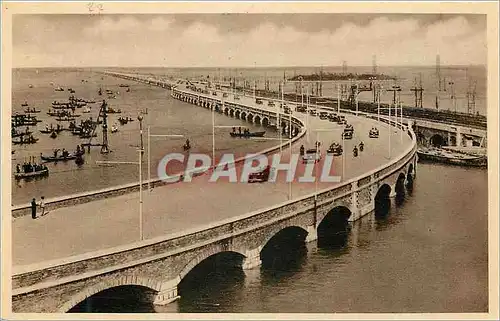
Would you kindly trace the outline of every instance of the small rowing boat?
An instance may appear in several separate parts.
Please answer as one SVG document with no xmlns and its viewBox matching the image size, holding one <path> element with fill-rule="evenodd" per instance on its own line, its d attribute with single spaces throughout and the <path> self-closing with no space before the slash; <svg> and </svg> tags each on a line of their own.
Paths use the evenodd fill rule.
<svg viewBox="0 0 500 321">
<path fill-rule="evenodd" d="M 28 114 L 31 113 L 40 113 L 41 111 L 42 110 L 37 110 L 34 108 L 32 109 L 28 108 L 24 110 L 24 113 Z"/>
<path fill-rule="evenodd" d="M 230 132 L 230 136 L 233 137 L 262 137 L 264 136 L 266 132 L 264 131 L 260 131 L 262 132 L 240 132 L 242 133 L 236 132 Z"/>
<path fill-rule="evenodd" d="M 48 168 L 45 167 L 45 168 L 39 171 L 30 172 L 26 173 L 19 172 L 14 174 L 15 179 L 19 180 L 22 179 L 26 179 L 38 177 L 46 176 L 50 173 L 49 172 Z"/>
<path fill-rule="evenodd" d="M 64 156 L 63 155 L 59 156 L 46 156 L 40 155 L 40 157 L 43 161 L 48 162 L 53 162 L 64 161 L 73 160 L 77 158 L 77 156 L 73 154 L 69 154 Z"/>
</svg>

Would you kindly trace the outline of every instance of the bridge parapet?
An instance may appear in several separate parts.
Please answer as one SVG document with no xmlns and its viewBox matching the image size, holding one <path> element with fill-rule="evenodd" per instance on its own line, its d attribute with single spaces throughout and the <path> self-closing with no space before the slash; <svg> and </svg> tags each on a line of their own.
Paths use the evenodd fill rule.
<svg viewBox="0 0 500 321">
<path fill-rule="evenodd" d="M 293 226 L 301 228 L 308 233 L 306 241 L 314 241 L 317 237 L 316 230 L 325 216 L 334 208 L 340 206 L 347 207 L 351 212 L 351 220 L 357 219 L 373 210 L 375 194 L 384 183 L 394 187 L 400 175 L 408 173 L 416 167 L 416 139 L 411 127 L 406 130 L 404 125 L 400 130 L 404 129 L 411 139 L 411 143 L 406 150 L 385 164 L 368 172 L 334 186 L 274 206 L 171 235 L 138 242 L 119 247 L 85 254 L 60 260 L 21 267 L 15 267 L 12 279 L 13 293 L 13 310 L 19 312 L 47 312 L 66 311 L 83 299 L 100 290 L 123 284 L 139 284 L 144 285 L 158 292 L 157 303 L 168 302 L 177 297 L 177 285 L 185 275 L 197 264 L 209 256 L 225 251 L 237 252 L 244 258 L 243 267 L 248 268 L 258 266 L 260 261 L 258 254 L 269 240 L 282 229 Z M 43 299 L 39 300 L 32 293 L 42 294 Z"/>
</svg>

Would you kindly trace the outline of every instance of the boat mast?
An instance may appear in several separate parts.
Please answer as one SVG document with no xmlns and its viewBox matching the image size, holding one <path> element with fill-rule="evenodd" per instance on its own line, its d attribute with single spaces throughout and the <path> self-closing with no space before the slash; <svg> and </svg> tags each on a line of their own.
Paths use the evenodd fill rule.
<svg viewBox="0 0 500 321">
<path fill-rule="evenodd" d="M 101 110 L 103 120 L 102 127 L 102 131 L 103 139 L 101 148 L 101 152 L 102 154 L 109 153 L 108 143 L 107 128 L 107 104 L 105 100 L 103 100 L 103 102 Z"/>
</svg>

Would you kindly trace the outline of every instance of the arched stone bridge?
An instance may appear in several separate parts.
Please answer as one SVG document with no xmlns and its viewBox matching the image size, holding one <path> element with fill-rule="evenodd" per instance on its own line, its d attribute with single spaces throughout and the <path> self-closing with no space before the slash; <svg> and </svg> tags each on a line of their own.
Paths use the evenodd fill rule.
<svg viewBox="0 0 500 321">
<path fill-rule="evenodd" d="M 278 123 L 278 119 L 276 111 L 262 108 L 256 108 L 242 104 L 226 101 L 222 97 L 222 99 L 206 97 L 206 96 L 194 93 L 172 89 L 172 97 L 193 104 L 210 109 L 211 110 L 215 109 L 215 111 L 226 115 L 232 117 L 260 125 L 266 127 L 270 125 L 275 125 Z M 299 132 L 300 123 L 296 121 L 292 117 L 292 129 L 295 133 Z M 289 121 L 288 117 L 280 117 L 279 123 L 283 128 L 287 127 Z M 219 92 L 218 95 L 223 94 Z"/>
<path fill-rule="evenodd" d="M 332 224 L 344 224 L 349 221 L 354 221 L 375 210 L 392 195 L 403 195 L 406 184 L 411 184 L 416 176 L 417 160 L 416 152 L 417 146 L 416 138 L 411 127 L 398 128 L 411 138 L 411 142 L 404 152 L 378 168 L 332 187 L 267 208 L 166 237 L 151 239 L 114 248 L 72 257 L 66 259 L 15 268 L 12 277 L 12 312 L 66 312 L 90 296 L 107 289 L 120 286 L 135 285 L 155 291 L 155 304 L 166 304 L 178 298 L 178 286 L 188 273 L 207 258 L 223 253 L 230 253 L 241 260 L 237 263 L 244 270 L 256 268 L 266 259 L 264 252 L 267 246 L 283 233 L 301 234 L 304 242 L 317 241 Z M 191 100 L 192 103 L 214 107 L 218 104 L 222 105 L 220 98 L 200 99 L 185 91 L 174 91 L 174 97 Z M 249 106 L 246 111 L 252 114 L 254 120 L 256 116 L 266 117 L 266 111 L 253 111 Z M 237 105 L 225 107 L 241 114 L 245 108 Z"/>
</svg>

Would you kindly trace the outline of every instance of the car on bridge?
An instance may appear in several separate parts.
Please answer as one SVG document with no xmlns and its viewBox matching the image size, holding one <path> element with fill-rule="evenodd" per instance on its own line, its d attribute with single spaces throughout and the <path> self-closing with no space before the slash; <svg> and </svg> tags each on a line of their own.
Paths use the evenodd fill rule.
<svg viewBox="0 0 500 321">
<path fill-rule="evenodd" d="M 271 166 L 267 165 L 267 166 L 261 169 L 260 171 L 253 173 L 250 174 L 248 180 L 249 183 L 258 182 L 267 182 L 269 178 L 270 173 L 272 169 Z"/>
<path fill-rule="evenodd" d="M 351 131 L 344 131 L 342 134 L 343 139 L 352 139 L 353 137 L 353 132 Z"/>
<path fill-rule="evenodd" d="M 343 148 L 342 147 L 339 143 L 335 142 L 331 144 L 327 151 L 327 154 L 331 154 L 334 156 L 341 156 L 343 152 Z"/>
<path fill-rule="evenodd" d="M 315 149 L 310 149 L 306 150 L 304 156 L 303 154 L 302 159 L 303 163 L 315 162 L 314 163 L 321 161 L 321 154 L 319 149 L 313 148 Z"/>
<path fill-rule="evenodd" d="M 374 127 L 370 129 L 369 133 L 369 137 L 372 138 L 378 138 L 379 136 L 379 132 L 377 128 Z"/>
<path fill-rule="evenodd" d="M 345 116 L 341 115 L 339 115 L 338 118 L 337 123 L 340 124 L 338 125 L 347 124 L 347 122 L 345 118 Z"/>
<path fill-rule="evenodd" d="M 319 113 L 319 118 L 323 120 L 326 120 L 328 117 L 328 112 L 324 111 L 323 111 Z"/>
<path fill-rule="evenodd" d="M 337 122 L 339 118 L 338 117 L 335 113 L 330 113 L 328 116 L 328 120 L 331 122 Z"/>
<path fill-rule="evenodd" d="M 295 110 L 298 112 L 305 113 L 307 110 L 305 106 L 297 106 Z"/>
</svg>

